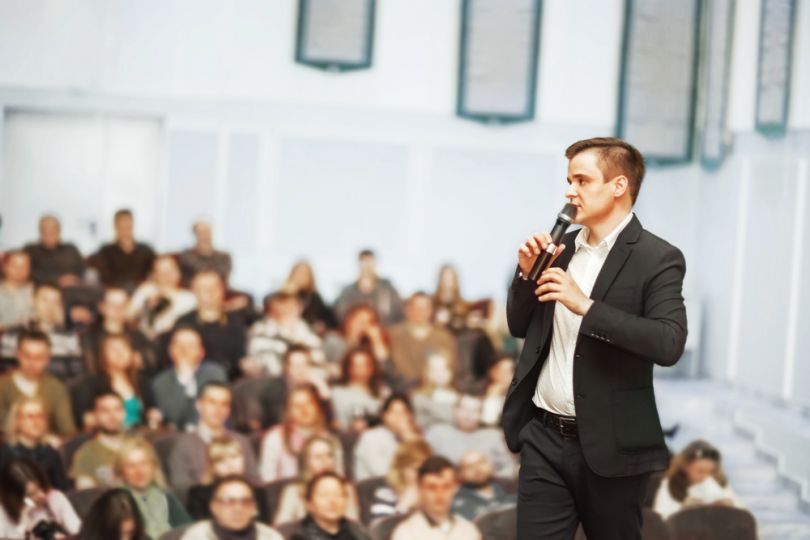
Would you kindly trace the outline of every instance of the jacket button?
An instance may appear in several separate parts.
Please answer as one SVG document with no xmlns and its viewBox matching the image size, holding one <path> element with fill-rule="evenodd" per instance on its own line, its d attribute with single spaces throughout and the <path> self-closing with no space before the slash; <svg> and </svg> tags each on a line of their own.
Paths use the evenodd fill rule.
<svg viewBox="0 0 810 540">
<path fill-rule="evenodd" d="M 575 356 L 575 358 L 580 358 L 583 356 L 579 353 L 576 353 Z"/>
<path fill-rule="evenodd" d="M 577 393 L 576 396 L 578 398 L 583 398 L 586 396 L 582 393 Z"/>
<path fill-rule="evenodd" d="M 538 354 L 541 352 L 541 346 L 537 346 L 535 350 L 535 353 Z"/>
<path fill-rule="evenodd" d="M 511 386 L 516 386 L 517 382 L 517 379 L 516 378 L 511 381 Z"/>
</svg>

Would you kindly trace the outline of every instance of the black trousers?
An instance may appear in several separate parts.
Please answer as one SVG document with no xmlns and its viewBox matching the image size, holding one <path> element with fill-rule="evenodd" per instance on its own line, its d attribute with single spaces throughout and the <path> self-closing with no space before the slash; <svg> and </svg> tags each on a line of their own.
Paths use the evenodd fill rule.
<svg viewBox="0 0 810 540">
<path fill-rule="evenodd" d="M 517 510 L 517 540 L 570 540 L 574 538 L 577 527 L 581 521 L 588 540 L 641 540 L 641 507 L 649 473 L 627 477 L 609 478 L 600 476 L 592 472 L 585 461 L 579 441 L 564 437 L 554 429 L 545 426 L 535 417 L 522 430 L 519 437 L 522 443 Z"/>
</svg>

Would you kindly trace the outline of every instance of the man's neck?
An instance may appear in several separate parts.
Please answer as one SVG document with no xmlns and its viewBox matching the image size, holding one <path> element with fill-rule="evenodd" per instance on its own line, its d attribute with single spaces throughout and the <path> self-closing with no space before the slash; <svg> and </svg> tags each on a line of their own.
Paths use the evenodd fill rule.
<svg viewBox="0 0 810 540">
<path fill-rule="evenodd" d="M 24 435 L 19 435 L 17 439 L 18 443 L 27 448 L 32 449 L 36 447 L 40 443 L 36 439 L 28 437 Z"/>
<path fill-rule="evenodd" d="M 104 319 L 103 324 L 104 330 L 109 334 L 120 334 L 124 332 L 125 327 L 123 321 L 117 321 L 108 319 Z"/>
<path fill-rule="evenodd" d="M 199 255 L 208 256 L 212 255 L 215 251 L 212 243 L 197 242 L 194 247 L 194 251 Z"/>
<path fill-rule="evenodd" d="M 226 428 L 222 425 L 212 425 L 201 420 L 198 426 L 198 432 L 201 432 L 201 434 L 208 434 L 213 439 L 221 436 L 225 434 Z"/>
<path fill-rule="evenodd" d="M 121 444 L 123 440 L 123 436 L 121 433 L 111 434 L 106 434 L 100 431 L 97 436 L 100 443 L 106 447 L 112 450 L 117 452 L 120 448 Z"/>
<path fill-rule="evenodd" d="M 135 247 L 135 243 L 134 239 L 128 239 L 122 238 L 116 240 L 116 244 L 125 252 L 129 252 L 133 251 Z"/>
<path fill-rule="evenodd" d="M 323 530 L 331 534 L 337 534 L 340 529 L 340 520 L 325 519 L 318 516 L 313 515 L 313 519 L 316 524 Z"/>
<path fill-rule="evenodd" d="M 588 234 L 587 243 L 591 246 L 597 246 L 612 232 L 613 232 L 632 210 L 631 208 L 616 208 L 610 215 L 598 223 L 588 226 Z"/>
<path fill-rule="evenodd" d="M 436 514 L 431 512 L 426 509 L 422 509 L 423 514 L 431 521 L 436 524 L 440 525 L 446 523 L 451 520 L 451 515 L 449 512 L 447 513 Z"/>
<path fill-rule="evenodd" d="M 22 379 L 24 383 L 25 382 L 36 385 L 39 384 L 42 378 L 42 375 L 34 377 L 33 378 L 28 376 L 22 371 L 18 369 L 15 374 Z"/>
<path fill-rule="evenodd" d="M 198 308 L 198 318 L 204 322 L 218 322 L 223 315 L 223 311 L 221 307 L 217 306 L 213 307 Z"/>
<path fill-rule="evenodd" d="M 3 287 L 10 289 L 20 289 L 28 285 L 27 281 L 20 282 L 18 281 L 12 281 L 7 279 L 1 282 Z"/>
</svg>

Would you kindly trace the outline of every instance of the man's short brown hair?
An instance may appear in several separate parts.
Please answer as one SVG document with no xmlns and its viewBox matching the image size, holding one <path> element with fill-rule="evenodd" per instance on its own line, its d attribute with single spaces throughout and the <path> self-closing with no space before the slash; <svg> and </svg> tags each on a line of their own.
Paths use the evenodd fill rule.
<svg viewBox="0 0 810 540">
<path fill-rule="evenodd" d="M 602 171 L 606 181 L 618 175 L 623 175 L 627 177 L 629 182 L 629 187 L 632 203 L 635 203 L 645 174 L 645 167 L 643 155 L 633 146 L 622 139 L 609 137 L 597 137 L 589 139 L 577 141 L 566 149 L 565 154 L 566 158 L 570 160 L 575 156 L 587 150 L 596 149 L 598 153 Z"/>
</svg>

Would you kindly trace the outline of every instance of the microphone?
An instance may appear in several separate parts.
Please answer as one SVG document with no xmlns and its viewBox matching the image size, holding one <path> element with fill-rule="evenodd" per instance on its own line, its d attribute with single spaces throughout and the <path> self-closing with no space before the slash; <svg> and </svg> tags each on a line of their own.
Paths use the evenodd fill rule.
<svg viewBox="0 0 810 540">
<path fill-rule="evenodd" d="M 536 281 L 540 275 L 550 264 L 567 229 L 573 222 L 576 216 L 577 208 L 574 204 L 567 203 L 558 214 L 556 222 L 550 234 L 552 240 L 545 250 L 538 255 L 527 277 L 529 280 Z"/>
</svg>

